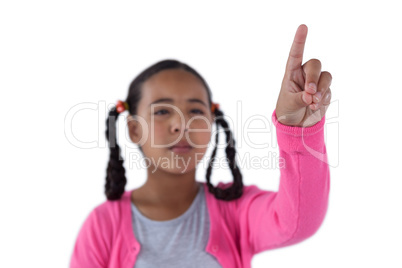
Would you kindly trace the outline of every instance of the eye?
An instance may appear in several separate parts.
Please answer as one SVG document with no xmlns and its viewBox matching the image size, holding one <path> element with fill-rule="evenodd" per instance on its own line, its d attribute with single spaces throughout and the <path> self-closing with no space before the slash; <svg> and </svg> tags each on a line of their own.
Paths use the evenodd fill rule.
<svg viewBox="0 0 402 268">
<path fill-rule="evenodd" d="M 198 109 L 193 109 L 192 112 L 196 111 L 198 111 L 199 114 L 204 114 L 204 112 L 202 110 Z M 197 113 L 198 112 L 196 112 L 196 113 Z"/>
<path fill-rule="evenodd" d="M 155 115 L 162 115 L 166 113 L 161 114 L 160 112 L 164 111 L 168 112 L 167 111 L 166 109 L 161 109 L 163 110 L 160 110 L 156 112 L 155 111 Z"/>
<path fill-rule="evenodd" d="M 169 113 L 166 109 L 162 109 L 160 110 L 156 112 L 155 111 L 155 115 L 164 115 L 168 113 Z M 202 110 L 198 109 L 194 109 L 190 111 L 193 113 L 200 114 L 204 114 L 204 112 Z"/>
</svg>

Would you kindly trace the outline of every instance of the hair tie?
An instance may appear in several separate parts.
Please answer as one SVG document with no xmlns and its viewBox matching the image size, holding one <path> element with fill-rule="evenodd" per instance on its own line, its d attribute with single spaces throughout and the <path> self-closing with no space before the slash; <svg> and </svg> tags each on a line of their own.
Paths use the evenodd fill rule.
<svg viewBox="0 0 402 268">
<path fill-rule="evenodd" d="M 126 110 L 129 110 L 129 107 L 127 102 L 124 102 L 120 100 L 118 100 L 116 105 L 116 109 L 119 114 Z"/>
<path fill-rule="evenodd" d="M 213 114 L 217 108 L 218 110 L 220 106 L 219 103 L 216 103 L 212 102 L 211 106 L 211 110 Z"/>
</svg>

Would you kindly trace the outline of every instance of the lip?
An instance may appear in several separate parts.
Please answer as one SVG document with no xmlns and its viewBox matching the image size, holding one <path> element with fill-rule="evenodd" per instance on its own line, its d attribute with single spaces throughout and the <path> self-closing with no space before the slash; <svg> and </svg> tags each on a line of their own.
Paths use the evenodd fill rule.
<svg viewBox="0 0 402 268">
<path fill-rule="evenodd" d="M 176 153 L 187 153 L 191 151 L 192 149 L 192 147 L 190 146 L 174 146 L 170 148 L 170 150 Z"/>
<path fill-rule="evenodd" d="M 177 147 L 192 147 L 186 140 L 182 140 L 178 142 L 169 148 L 170 149 Z"/>
<path fill-rule="evenodd" d="M 176 153 L 187 153 L 191 151 L 193 147 L 185 140 L 182 140 L 180 141 L 168 149 Z"/>
</svg>

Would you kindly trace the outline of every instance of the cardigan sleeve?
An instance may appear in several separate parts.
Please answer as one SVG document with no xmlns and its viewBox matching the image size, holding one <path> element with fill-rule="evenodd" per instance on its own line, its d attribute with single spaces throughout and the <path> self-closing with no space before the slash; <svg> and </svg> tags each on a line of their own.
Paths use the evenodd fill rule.
<svg viewBox="0 0 402 268">
<path fill-rule="evenodd" d="M 70 262 L 70 268 L 106 268 L 108 264 L 110 242 L 107 235 L 107 223 L 104 218 L 101 220 L 96 207 L 95 207 L 88 216 L 84 222 L 78 234 L 75 244 Z"/>
<path fill-rule="evenodd" d="M 325 216 L 327 209 L 330 184 L 329 180 L 330 176 L 324 139 L 324 128 L 325 116 L 313 126 L 303 128 L 284 125 L 278 122 L 274 109 L 272 119 L 276 129 L 279 152 L 281 158 L 280 179 L 279 188 L 277 192 L 261 190 L 255 186 L 249 187 L 245 197 L 245 201 L 241 202 L 240 211 L 242 215 L 240 224 L 244 231 L 243 243 L 244 241 L 253 255 L 266 250 L 287 246 L 297 243 L 313 235 L 319 228 Z"/>
</svg>

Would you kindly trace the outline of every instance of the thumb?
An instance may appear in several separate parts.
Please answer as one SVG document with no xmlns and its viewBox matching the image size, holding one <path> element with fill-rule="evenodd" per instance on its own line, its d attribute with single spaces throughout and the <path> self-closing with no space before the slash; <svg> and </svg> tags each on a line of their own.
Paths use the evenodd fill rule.
<svg viewBox="0 0 402 268">
<path fill-rule="evenodd" d="M 293 94 L 294 102 L 295 102 L 297 106 L 301 107 L 305 107 L 313 103 L 313 96 L 305 91 L 301 91 Z"/>
</svg>

